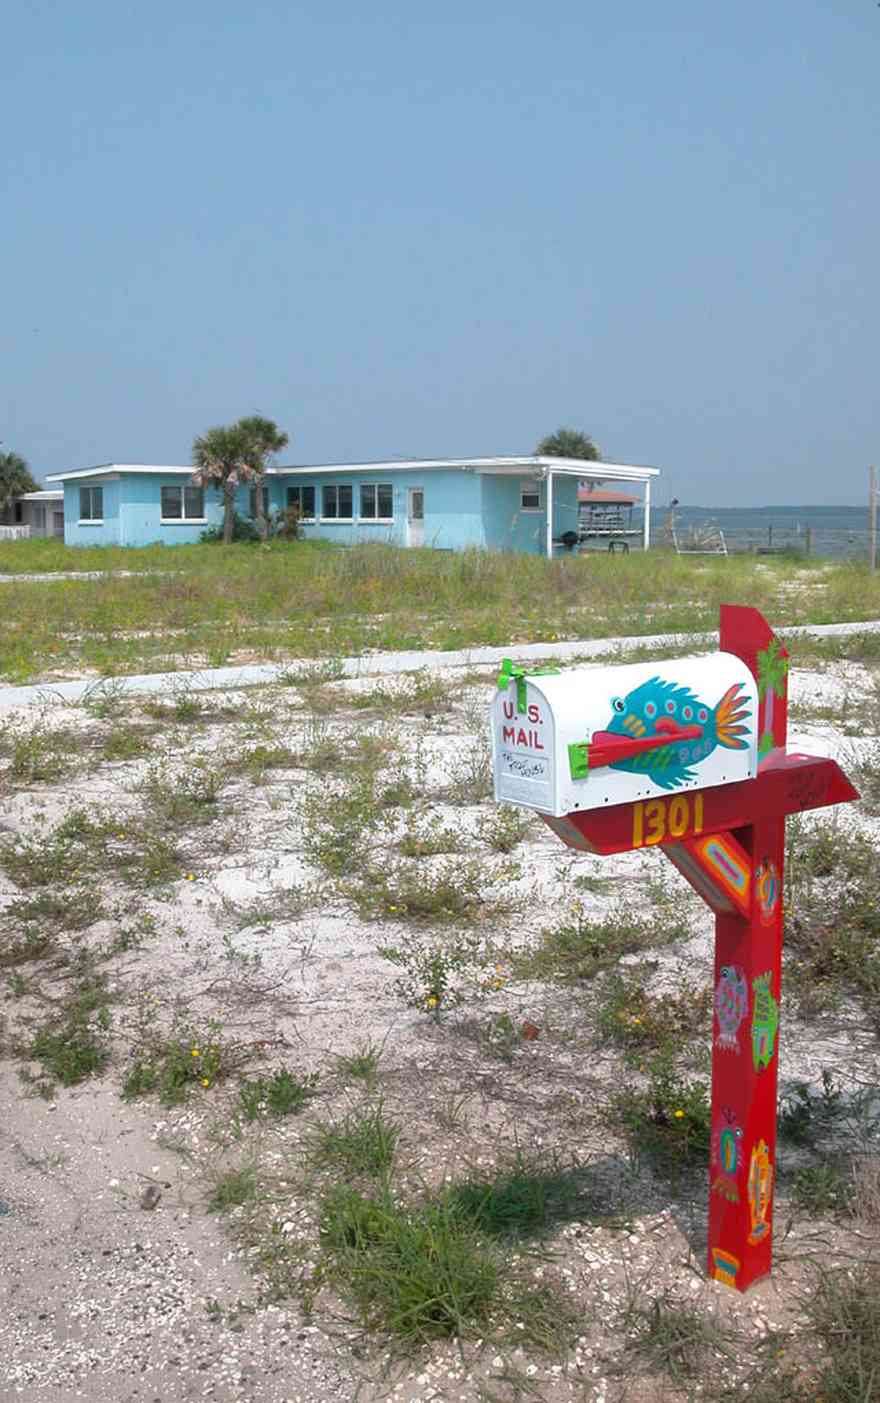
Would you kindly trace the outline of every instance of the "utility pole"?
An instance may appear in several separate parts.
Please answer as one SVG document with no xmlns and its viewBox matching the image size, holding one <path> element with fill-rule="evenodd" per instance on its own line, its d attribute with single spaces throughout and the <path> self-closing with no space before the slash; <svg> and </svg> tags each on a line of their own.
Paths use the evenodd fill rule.
<svg viewBox="0 0 880 1403">
<path fill-rule="evenodd" d="M 869 568 L 872 574 L 876 571 L 877 555 L 877 473 L 876 466 L 871 465 L 869 469 Z"/>
</svg>

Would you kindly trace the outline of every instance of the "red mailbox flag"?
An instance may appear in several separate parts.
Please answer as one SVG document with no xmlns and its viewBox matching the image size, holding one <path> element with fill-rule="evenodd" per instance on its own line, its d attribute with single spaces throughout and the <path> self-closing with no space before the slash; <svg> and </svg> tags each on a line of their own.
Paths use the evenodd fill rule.
<svg viewBox="0 0 880 1403">
<path fill-rule="evenodd" d="M 753 608 L 726 605 L 721 608 L 720 649 L 741 659 L 756 678 L 758 699 L 758 772 L 756 778 L 629 803 L 573 812 L 560 819 L 543 813 L 544 821 L 571 847 L 604 854 L 658 846 L 714 911 L 716 922 L 712 1071 L 712 1133 L 709 1180 L 709 1273 L 717 1280 L 741 1290 L 770 1271 L 775 1170 L 785 817 L 789 814 L 857 799 L 859 795 L 834 761 L 786 752 L 788 654 L 761 614 Z M 628 756 L 665 742 L 604 737 L 590 745 L 590 766 L 613 765 L 626 745 Z"/>
</svg>

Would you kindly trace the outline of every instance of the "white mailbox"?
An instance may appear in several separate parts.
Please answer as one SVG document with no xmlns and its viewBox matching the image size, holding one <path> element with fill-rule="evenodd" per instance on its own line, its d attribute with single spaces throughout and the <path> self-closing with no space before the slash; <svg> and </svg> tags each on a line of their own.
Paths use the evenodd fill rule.
<svg viewBox="0 0 880 1403">
<path fill-rule="evenodd" d="M 757 772 L 758 697 L 755 679 L 743 661 L 723 651 L 708 656 L 611 667 L 529 672 L 504 662 L 492 711 L 495 800 L 525 806 L 558 818 L 574 811 L 637 801 L 676 791 L 709 787 L 754 778 Z"/>
</svg>

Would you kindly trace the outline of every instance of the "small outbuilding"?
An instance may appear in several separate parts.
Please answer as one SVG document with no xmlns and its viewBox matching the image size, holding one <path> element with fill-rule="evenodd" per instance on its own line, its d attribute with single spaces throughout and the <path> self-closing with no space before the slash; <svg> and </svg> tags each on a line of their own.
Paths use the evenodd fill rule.
<svg viewBox="0 0 880 1403">
<path fill-rule="evenodd" d="M 537 456 L 466 459 L 437 459 L 272 467 L 266 474 L 269 513 L 297 508 L 304 538 L 322 538 L 344 545 L 373 541 L 449 550 L 471 547 L 552 555 L 569 547 L 579 532 L 579 484 L 586 482 L 640 484 L 644 492 L 643 544 L 649 545 L 650 491 L 657 468 Z M 220 493 L 193 485 L 192 467 L 110 464 L 53 476 L 47 480 L 63 484 L 65 507 L 65 540 L 70 544 L 141 545 L 197 541 L 207 527 L 221 524 L 223 511 Z M 240 486 L 235 507 L 244 516 L 255 515 L 254 491 Z"/>
<path fill-rule="evenodd" d="M 57 490 L 38 490 L 17 495 L 9 506 L 0 515 L 0 539 L 53 537 L 64 538 L 64 491 Z"/>
</svg>

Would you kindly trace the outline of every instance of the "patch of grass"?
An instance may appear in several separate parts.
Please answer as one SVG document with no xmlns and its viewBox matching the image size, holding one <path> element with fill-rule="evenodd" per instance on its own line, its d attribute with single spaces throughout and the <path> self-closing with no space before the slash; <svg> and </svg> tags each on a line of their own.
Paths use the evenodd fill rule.
<svg viewBox="0 0 880 1403">
<path fill-rule="evenodd" d="M 209 714 L 202 696 L 185 687 L 181 687 L 173 696 L 170 701 L 159 698 L 150 698 L 142 703 L 142 708 L 145 714 L 158 721 L 170 721 L 181 724 L 192 724 L 206 718 Z"/>
<path fill-rule="evenodd" d="M 88 928 L 102 918 L 103 910 L 100 896 L 93 887 L 83 886 L 64 887 L 60 885 L 43 888 L 30 897 L 16 898 L 7 905 L 0 918 L 4 924 L 12 922 L 27 928 L 33 926 L 56 933 L 60 931 L 74 932 Z"/>
<path fill-rule="evenodd" d="M 821 1089 L 814 1091 L 808 1083 L 801 1081 L 792 1082 L 779 1096 L 778 1131 L 781 1137 L 796 1145 L 816 1148 L 820 1140 L 829 1134 L 845 1112 L 841 1090 L 829 1068 L 823 1068 L 821 1075 Z"/>
<path fill-rule="evenodd" d="M 783 560 L 686 558 L 665 550 L 549 561 L 538 556 L 518 555 L 514 572 L 504 552 L 409 550 L 379 543 L 339 549 L 320 541 L 272 542 L 257 551 L 248 544 L 133 548 L 75 547 L 37 541 L 5 543 L 2 570 L 11 575 L 30 569 L 96 569 L 100 578 L 35 584 L 16 580 L 4 586 L 8 624 L 0 636 L 0 675 L 20 682 L 62 668 L 113 674 L 168 670 L 194 660 L 316 658 L 312 679 L 332 680 L 337 658 L 367 651 L 500 644 L 523 636 L 533 640 L 690 632 L 717 627 L 719 602 L 732 598 L 761 607 L 775 626 L 819 620 L 873 618 L 880 612 L 880 585 L 865 567 L 825 562 L 798 566 L 796 590 L 791 589 L 793 565 Z M 200 705 L 183 696 L 179 704 L 182 720 L 193 706 L 199 721 Z M 290 679 L 308 693 L 309 681 L 291 671 Z M 861 660 L 877 650 L 867 634 Z M 852 654 L 858 647 L 851 638 L 844 646 Z M 163 705 L 178 710 L 175 697 Z"/>
<path fill-rule="evenodd" d="M 8 758 L 7 776 L 15 785 L 26 785 L 38 782 L 55 782 L 73 767 L 82 745 L 82 737 L 70 730 L 55 730 L 48 728 L 42 720 L 29 724 L 15 720 L 4 723 L 0 729 L 0 753 Z"/>
<path fill-rule="evenodd" d="M 217 816 L 217 808 L 223 777 L 218 770 L 200 765 L 188 773 L 177 773 L 173 779 L 166 778 L 166 770 L 157 767 L 150 771 L 142 783 L 141 790 L 155 817 L 167 829 L 177 832 L 213 822 Z"/>
<path fill-rule="evenodd" d="M 419 824 L 415 822 L 410 823 L 397 844 L 399 851 L 405 856 L 411 858 L 422 858 L 462 851 L 463 843 L 462 836 L 444 825 L 440 817 L 436 816 L 425 823 Z"/>
<path fill-rule="evenodd" d="M 819 1163 L 803 1166 L 796 1171 L 791 1189 L 791 1201 L 807 1215 L 814 1217 L 826 1216 L 830 1213 L 849 1210 L 852 1202 L 853 1188 L 851 1172 L 846 1162 L 839 1160 L 824 1160 Z"/>
<path fill-rule="evenodd" d="M 490 849 L 500 853 L 509 854 L 525 839 L 532 827 L 534 820 L 530 813 L 511 805 L 501 804 L 494 806 L 489 814 L 482 817 L 478 825 L 479 836 Z"/>
<path fill-rule="evenodd" d="M 611 1104 L 611 1117 L 627 1135 L 632 1155 L 637 1159 L 644 1158 L 659 1172 L 674 1182 L 688 1169 L 699 1166 L 704 1169 L 709 1152 L 711 1133 L 710 1106 L 707 1086 L 703 1081 L 685 1079 L 677 1074 L 666 1058 L 658 1058 L 650 1068 L 648 1088 L 625 1088 L 615 1095 Z"/>
<path fill-rule="evenodd" d="M 665 1051 L 672 1052 L 694 1039 L 706 1034 L 713 994 L 707 986 L 695 986 L 685 983 L 674 993 L 651 994 L 646 986 L 647 976 L 640 971 L 610 971 L 601 990 L 599 1005 L 599 1027 L 604 1039 L 635 1055 Z"/>
<path fill-rule="evenodd" d="M 805 1015 L 835 1007 L 843 991 L 860 994 L 870 1014 L 876 1018 L 880 1003 L 880 907 L 875 896 L 880 885 L 880 854 L 868 840 L 833 824 L 804 827 L 790 824 L 789 853 L 791 858 L 787 908 L 785 977 Z"/>
<path fill-rule="evenodd" d="M 180 1105 L 196 1087 L 206 1091 L 227 1076 L 240 1059 L 234 1048 L 223 1043 L 221 1025 L 214 1019 L 203 1027 L 178 1027 L 166 1038 L 154 1033 L 147 1038 L 147 1044 L 133 1059 L 124 1077 L 121 1094 L 124 1100 L 131 1101 L 143 1095 L 155 1093 L 164 1106 Z"/>
<path fill-rule="evenodd" d="M 109 1061 L 110 999 L 104 978 L 89 974 L 77 984 L 70 998 L 35 1035 L 30 1047 L 30 1055 L 41 1063 L 48 1078 L 67 1087 L 75 1085 L 100 1072 Z"/>
<path fill-rule="evenodd" d="M 375 1083 L 385 1044 L 378 1045 L 369 1040 L 358 1046 L 352 1053 L 337 1055 L 336 1064 L 339 1074 L 347 1080 L 361 1081 L 371 1086 Z"/>
<path fill-rule="evenodd" d="M 318 1123 L 313 1133 L 313 1153 L 316 1164 L 323 1168 L 334 1167 L 348 1175 L 381 1178 L 388 1175 L 392 1168 L 401 1131 L 400 1126 L 386 1118 L 383 1101 L 380 1097 L 369 1107 L 352 1111 L 337 1121 Z"/>
<path fill-rule="evenodd" d="M 259 744 L 248 749 L 240 751 L 225 766 L 229 773 L 244 775 L 255 783 L 260 783 L 271 770 L 296 768 L 300 763 L 298 758 L 289 747 L 282 745 L 269 746 L 264 744 Z"/>
<path fill-rule="evenodd" d="M 127 723 L 116 726 L 107 733 L 100 745 L 100 752 L 104 761 L 117 762 L 140 758 L 151 751 L 151 739 L 155 734 L 155 727 L 136 726 Z"/>
<path fill-rule="evenodd" d="M 388 1193 L 370 1199 L 350 1189 L 338 1188 L 325 1199 L 320 1223 L 328 1273 L 357 1307 L 365 1327 L 385 1331 L 407 1345 L 420 1345 L 433 1339 L 463 1336 L 480 1327 L 498 1306 L 502 1292 L 498 1260 L 467 1218 L 449 1202 L 441 1200 L 410 1211 L 397 1205 Z"/>
<path fill-rule="evenodd" d="M 4 940 L 0 945 L 0 967 L 10 968 L 44 959 L 54 948 L 52 937 L 48 933 L 31 927 L 24 930 L 20 937 Z"/>
<path fill-rule="evenodd" d="M 824 1357 L 818 1367 L 813 1396 L 822 1398 L 825 1403 L 865 1403 L 877 1397 L 880 1384 L 880 1265 L 873 1262 L 821 1272 L 807 1302 L 809 1325 L 823 1346 Z"/>
<path fill-rule="evenodd" d="M 566 919 L 557 926 L 545 930 L 536 949 L 516 949 L 511 955 L 514 972 L 519 978 L 549 981 L 567 984 L 590 980 L 598 973 L 615 965 L 622 955 L 634 953 L 652 947 L 667 946 L 686 937 L 689 929 L 678 917 L 661 918 L 631 914 L 622 909 L 597 919 L 589 915 L 584 903 L 576 899 L 570 905 Z"/>
<path fill-rule="evenodd" d="M 456 749 L 447 766 L 448 781 L 443 788 L 441 797 L 448 802 L 463 805 L 478 804 L 493 792 L 493 774 L 491 753 L 487 739 L 481 733 L 472 736 Z"/>
<path fill-rule="evenodd" d="M 257 1191 L 256 1173 L 252 1166 L 245 1166 L 235 1169 L 231 1169 L 217 1179 L 208 1201 L 208 1211 L 220 1213 L 242 1206 L 255 1198 Z"/>
<path fill-rule="evenodd" d="M 263 1115 L 282 1117 L 300 1113 L 317 1093 L 318 1078 L 316 1074 L 310 1074 L 300 1078 L 285 1068 L 277 1069 L 270 1077 L 258 1077 L 243 1081 L 239 1087 L 239 1104 L 246 1120 L 252 1121 Z"/>
<path fill-rule="evenodd" d="M 176 879 L 180 874 L 180 856 L 170 839 L 149 823 L 134 822 L 77 808 L 47 833 L 0 839 L 0 867 L 15 884 L 26 892 L 64 885 L 74 889 L 86 880 L 93 882 L 96 874 L 110 872 L 116 879 L 138 885 L 155 885 Z"/>
<path fill-rule="evenodd" d="M 391 990 L 410 1006 L 436 1017 L 461 1003 L 465 998 L 485 991 L 484 973 L 491 960 L 491 950 L 480 935 L 460 933 L 445 941 L 435 942 L 419 935 L 413 935 L 394 946 L 378 947 L 377 953 L 404 972 L 392 982 Z"/>
<path fill-rule="evenodd" d="M 373 776 L 356 775 L 341 793 L 328 793 L 324 790 L 307 794 L 302 804 L 303 838 L 304 851 L 308 860 L 327 874 L 336 877 L 344 876 L 368 864 L 373 836 L 384 821 L 384 812 L 376 797 Z"/>
<path fill-rule="evenodd" d="M 685 1384 L 697 1378 L 710 1356 L 728 1353 L 724 1333 L 717 1322 L 693 1305 L 676 1301 L 669 1292 L 645 1303 L 635 1294 L 623 1313 L 622 1324 L 628 1335 L 625 1348 L 626 1359 L 645 1373 L 665 1375 L 678 1384 Z"/>
<path fill-rule="evenodd" d="M 602 1214 L 607 1208 L 606 1197 L 600 1193 L 588 1172 L 579 1167 L 564 1167 L 554 1158 L 527 1157 L 519 1150 L 512 1163 L 490 1178 L 477 1178 L 456 1184 L 448 1191 L 448 1202 L 466 1216 L 487 1236 L 499 1239 L 527 1239 L 545 1235 L 561 1222 L 590 1219 Z"/>
<path fill-rule="evenodd" d="M 511 910 L 509 897 L 487 895 L 487 886 L 506 883 L 518 875 L 518 869 L 510 865 L 499 868 L 490 874 L 478 860 L 464 862 L 447 861 L 431 868 L 415 867 L 400 863 L 367 869 L 356 884 L 348 888 L 363 919 L 390 919 L 430 924 L 472 924 Z"/>
</svg>

